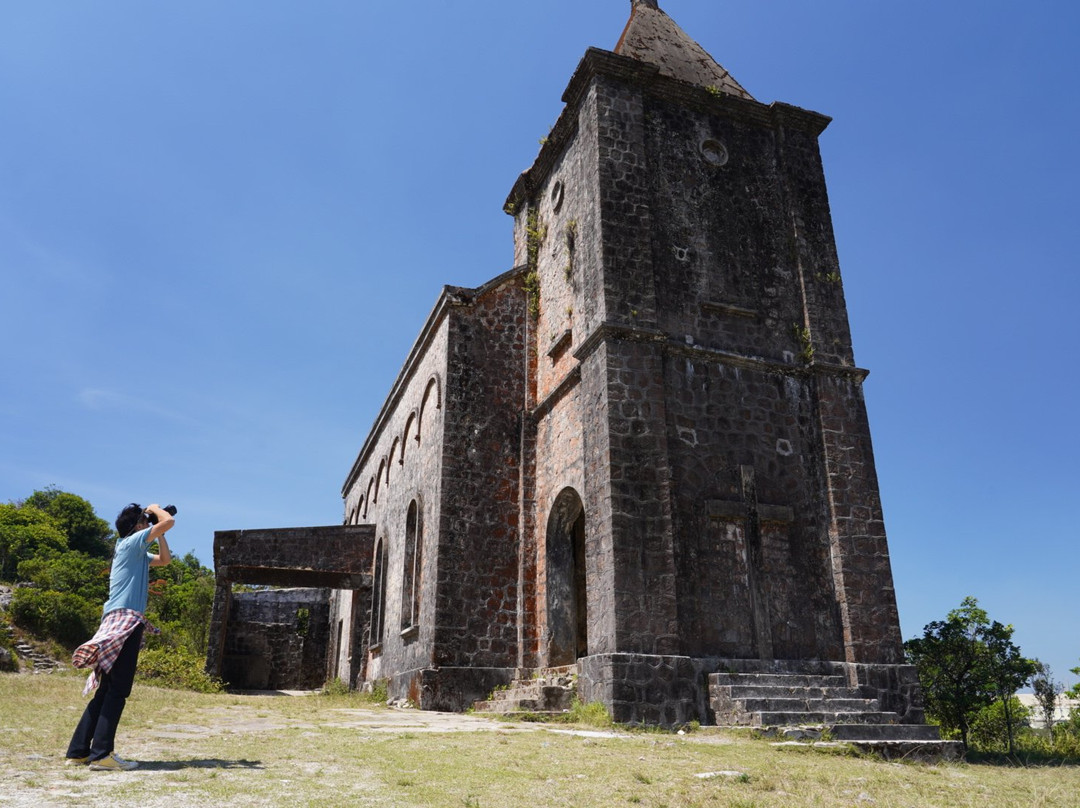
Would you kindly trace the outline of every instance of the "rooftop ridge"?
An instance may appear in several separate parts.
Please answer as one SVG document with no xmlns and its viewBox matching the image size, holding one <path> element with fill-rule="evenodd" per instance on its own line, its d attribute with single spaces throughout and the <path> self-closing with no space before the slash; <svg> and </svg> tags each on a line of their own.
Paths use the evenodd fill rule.
<svg viewBox="0 0 1080 808">
<path fill-rule="evenodd" d="M 631 0 L 631 14 L 613 52 L 656 66 L 663 75 L 703 87 L 707 87 L 723 94 L 754 100 L 726 69 L 722 66 L 659 7 L 657 0 Z"/>
</svg>

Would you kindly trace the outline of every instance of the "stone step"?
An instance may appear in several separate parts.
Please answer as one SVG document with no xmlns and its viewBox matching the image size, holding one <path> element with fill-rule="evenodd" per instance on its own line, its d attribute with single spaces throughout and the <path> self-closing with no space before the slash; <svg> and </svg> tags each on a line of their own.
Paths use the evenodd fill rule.
<svg viewBox="0 0 1080 808">
<path fill-rule="evenodd" d="M 507 687 L 493 692 L 486 700 L 474 702 L 473 711 L 502 714 L 522 713 L 540 715 L 558 715 L 569 709 L 576 693 L 577 665 L 518 671 L 519 676 Z"/>
<path fill-rule="evenodd" d="M 939 729 L 936 725 L 914 724 L 888 724 L 870 725 L 865 724 L 832 724 L 828 729 L 833 740 L 851 741 L 941 741 Z"/>
<path fill-rule="evenodd" d="M 749 685 L 797 688 L 814 687 L 838 687 L 843 688 L 848 686 L 847 678 L 840 675 L 792 674 L 780 674 L 774 673 L 764 674 L 742 673 L 716 673 L 708 675 L 708 682 L 710 686 L 744 686 Z"/>
<path fill-rule="evenodd" d="M 544 684 L 540 682 L 532 682 L 514 686 L 504 690 L 495 691 L 489 700 L 496 701 L 527 698 L 540 700 L 549 699 L 560 699 L 568 692 L 569 688 L 553 685 Z"/>
<path fill-rule="evenodd" d="M 856 698 L 798 698 L 794 697 L 780 698 L 750 698 L 733 700 L 731 709 L 752 713 L 759 712 L 771 712 L 858 713 L 875 712 L 879 711 L 879 706 L 875 700 Z"/>
<path fill-rule="evenodd" d="M 737 699 L 742 698 L 798 698 L 804 696 L 808 698 L 863 698 L 859 690 L 847 687 L 827 686 L 781 686 L 752 683 L 733 685 L 710 685 L 709 692 L 711 698 Z"/>
<path fill-rule="evenodd" d="M 819 724 L 831 725 L 852 724 L 860 725 L 895 724 L 899 722 L 899 717 L 896 713 L 879 711 L 844 712 L 822 711 L 760 711 L 747 714 L 750 726 L 795 726 Z"/>
<path fill-rule="evenodd" d="M 507 699 L 496 701 L 490 700 L 474 703 L 474 711 L 481 712 L 511 713 L 516 712 L 543 713 L 560 713 L 571 706 L 568 698 L 563 706 L 557 702 L 526 698 L 522 699 Z"/>
<path fill-rule="evenodd" d="M 548 710 L 555 710 L 568 709 L 574 696 L 574 692 L 565 688 L 544 688 L 541 694 L 519 692 L 515 690 L 499 691 L 485 702 L 494 708 L 521 709 L 535 710 L 539 709 Z"/>
<path fill-rule="evenodd" d="M 776 660 L 768 662 L 752 659 L 727 659 L 720 662 L 717 675 L 812 675 L 845 676 L 845 663 L 830 661 L 798 660 Z"/>
<path fill-rule="evenodd" d="M 562 666 L 554 666 L 532 669 L 518 669 L 517 679 L 522 680 L 526 680 L 532 678 L 540 678 L 548 676 L 565 676 L 576 677 L 578 673 L 578 667 L 576 663 Z"/>
</svg>

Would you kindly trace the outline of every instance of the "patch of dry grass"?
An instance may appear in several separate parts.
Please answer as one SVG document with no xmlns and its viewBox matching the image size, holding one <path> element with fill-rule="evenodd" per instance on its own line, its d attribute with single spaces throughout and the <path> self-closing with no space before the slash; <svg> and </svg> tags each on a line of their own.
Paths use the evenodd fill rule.
<svg viewBox="0 0 1080 808">
<path fill-rule="evenodd" d="M 1080 769 L 1068 767 L 1024 769 L 962 764 L 901 764 L 792 747 L 777 748 L 764 741 L 703 731 L 681 736 L 657 732 L 567 734 L 567 726 L 515 725 L 464 717 L 435 720 L 427 713 L 381 709 L 349 696 L 286 698 L 196 694 L 136 686 L 118 735 L 118 752 L 143 763 L 135 773 L 98 773 L 63 766 L 63 751 L 84 703 L 79 694 L 81 678 L 70 676 L 0 675 L 0 807 L 100 804 L 119 806 L 444 806 L 448 808 L 514 808 L 518 806 L 741 806 L 866 806 L 872 808 L 907 808 L 911 806 L 1075 806 L 1080 788 Z"/>
</svg>

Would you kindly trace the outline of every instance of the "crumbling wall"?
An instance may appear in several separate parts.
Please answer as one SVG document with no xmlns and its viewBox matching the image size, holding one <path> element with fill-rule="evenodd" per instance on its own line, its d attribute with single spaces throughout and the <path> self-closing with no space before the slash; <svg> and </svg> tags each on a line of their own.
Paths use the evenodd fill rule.
<svg viewBox="0 0 1080 808">
<path fill-rule="evenodd" d="M 236 593 L 233 597 L 232 613 L 222 661 L 222 676 L 234 689 L 271 690 L 308 690 L 320 688 L 324 685 L 329 643 L 329 589 L 282 589 Z"/>
</svg>

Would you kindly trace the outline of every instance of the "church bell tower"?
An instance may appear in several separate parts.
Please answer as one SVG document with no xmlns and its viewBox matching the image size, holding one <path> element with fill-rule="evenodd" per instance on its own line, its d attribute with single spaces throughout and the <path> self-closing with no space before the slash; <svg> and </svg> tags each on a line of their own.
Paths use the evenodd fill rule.
<svg viewBox="0 0 1080 808">
<path fill-rule="evenodd" d="M 505 207 L 515 217 L 515 262 L 526 267 L 530 314 L 531 487 L 522 523 L 534 531 L 521 587 L 534 598 L 522 629 L 522 667 L 552 664 L 572 646 L 588 693 L 612 706 L 618 720 L 672 721 L 682 714 L 694 718 L 703 676 L 712 670 L 763 670 L 825 662 L 843 665 L 852 684 L 882 686 L 882 698 L 904 712 L 913 697 L 913 674 L 905 665 L 862 383 L 867 373 L 855 364 L 818 140 L 831 119 L 786 103 L 760 103 L 652 0 L 632 0 L 630 19 L 613 51 L 589 49 L 562 96 L 566 106 L 532 167 L 518 178 Z M 570 490 L 578 493 L 583 524 L 583 582 L 576 639 L 551 640 L 575 629 L 553 603 L 557 570 L 544 554 L 551 545 L 549 508 Z M 667 670 L 673 708 L 648 704 L 649 675 L 641 666 Z"/>
</svg>

